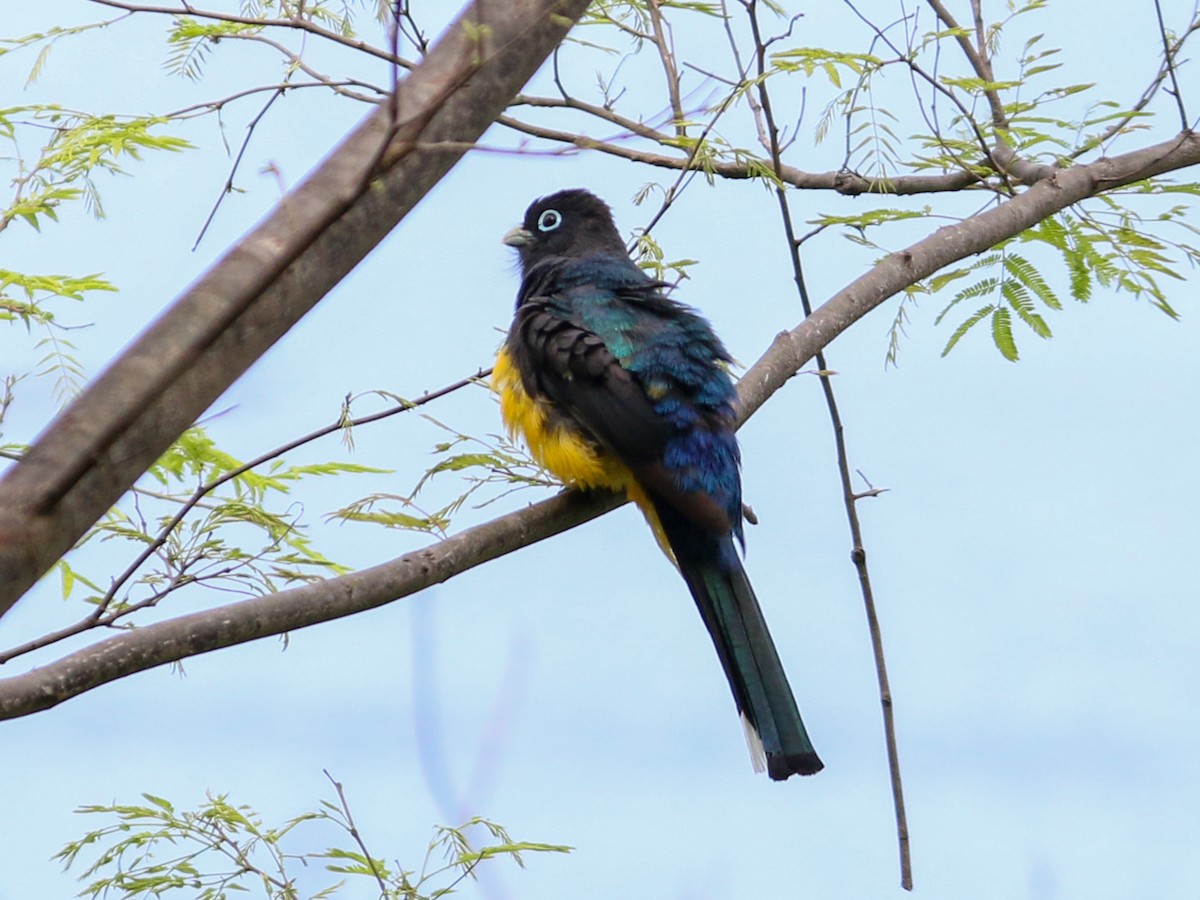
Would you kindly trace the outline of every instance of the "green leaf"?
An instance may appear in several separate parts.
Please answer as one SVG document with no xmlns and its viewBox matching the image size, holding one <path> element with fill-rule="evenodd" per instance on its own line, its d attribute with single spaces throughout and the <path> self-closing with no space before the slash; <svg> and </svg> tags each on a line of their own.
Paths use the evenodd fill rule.
<svg viewBox="0 0 1200 900">
<path fill-rule="evenodd" d="M 1039 314 L 1034 311 L 1034 305 L 1032 299 L 1023 285 L 1011 280 L 1006 280 L 1002 287 L 1002 295 L 1023 322 L 1027 325 L 1039 336 L 1043 338 L 1051 337 L 1051 330 Z"/>
<path fill-rule="evenodd" d="M 174 815 L 174 807 L 170 802 L 163 798 L 149 793 L 143 792 L 141 796 L 148 801 L 152 803 L 157 807 L 170 815 Z"/>
<path fill-rule="evenodd" d="M 1035 266 L 1024 257 L 1010 251 L 1005 254 L 1005 267 L 1008 273 L 1022 285 L 1030 291 L 1047 307 L 1057 310 L 1062 310 L 1062 304 L 1043 278 Z"/>
<path fill-rule="evenodd" d="M 991 295 L 999 285 L 999 279 L 991 276 L 984 278 L 972 285 L 959 291 L 935 319 L 935 326 L 939 324 L 954 307 L 963 300 L 974 299 Z"/>
<path fill-rule="evenodd" d="M 951 336 L 942 351 L 941 356 L 945 357 L 968 331 L 994 311 L 997 307 L 993 304 L 988 304 L 978 310 L 960 325 Z"/>
<path fill-rule="evenodd" d="M 1007 308 L 1002 306 L 996 306 L 992 315 L 992 334 L 995 345 L 1005 359 L 1012 361 L 1018 361 L 1018 354 L 1011 327 L 1011 316 Z"/>
</svg>

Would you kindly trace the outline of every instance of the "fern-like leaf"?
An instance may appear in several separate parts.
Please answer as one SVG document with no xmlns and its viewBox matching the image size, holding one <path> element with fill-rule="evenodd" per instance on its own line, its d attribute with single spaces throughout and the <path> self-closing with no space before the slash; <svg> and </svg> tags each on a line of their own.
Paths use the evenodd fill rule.
<svg viewBox="0 0 1200 900">
<path fill-rule="evenodd" d="M 1012 361 L 1018 361 L 1018 353 L 1012 330 L 1011 315 L 1007 307 L 1001 306 L 996 306 L 992 314 L 992 336 L 995 345 L 1005 359 Z"/>
<path fill-rule="evenodd" d="M 997 307 L 993 304 L 988 304 L 977 311 L 960 325 L 951 336 L 943 350 L 940 356 L 945 357 L 968 331 L 994 311 Z"/>
</svg>

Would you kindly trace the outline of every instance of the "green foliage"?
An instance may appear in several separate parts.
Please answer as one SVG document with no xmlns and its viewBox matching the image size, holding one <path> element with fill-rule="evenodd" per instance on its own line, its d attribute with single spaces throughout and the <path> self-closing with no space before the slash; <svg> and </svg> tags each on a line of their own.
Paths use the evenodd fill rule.
<svg viewBox="0 0 1200 900">
<path fill-rule="evenodd" d="M 79 200 L 96 217 L 104 216 L 96 173 L 120 174 L 129 160 L 138 160 L 145 150 L 179 151 L 190 146 L 184 139 L 161 133 L 166 120 L 156 117 L 123 117 L 75 112 L 50 103 L 0 108 L 0 146 L 7 146 L 8 152 L 0 151 L 0 170 L 15 187 L 10 202 L 0 210 L 0 234 L 14 223 L 25 223 L 40 232 L 45 223 L 58 221 L 61 208 Z M 118 289 L 98 273 L 86 275 L 32 274 L 0 268 L 0 322 L 23 323 L 27 331 L 40 330 L 35 348 L 44 352 L 38 360 L 37 376 L 54 376 L 54 393 L 61 403 L 75 394 L 83 383 L 84 371 L 54 311 L 60 300 L 82 301 L 94 292 L 113 292 Z M 7 43 L 23 47 L 44 43 L 30 78 L 35 78 L 54 39 L 88 30 L 91 26 L 59 29 Z M 26 156 L 21 148 L 31 145 L 39 146 L 36 155 Z"/>
<path fill-rule="evenodd" d="M 1200 194 L 1200 185 L 1145 183 L 1124 192 L 1108 194 L 1044 220 L 969 265 L 945 271 L 910 290 L 909 294 L 936 293 L 965 277 L 977 278 L 969 286 L 959 289 L 936 317 L 937 325 L 963 301 L 996 297 L 993 303 L 979 308 L 959 323 L 944 346 L 942 356 L 948 354 L 965 334 L 990 316 L 993 342 L 1004 358 L 1015 362 L 1019 354 L 1012 328 L 1012 314 L 1039 338 L 1050 338 L 1053 332 L 1039 310 L 1062 311 L 1064 302 L 1033 259 L 1012 249 L 1019 243 L 1051 250 L 1058 256 L 1065 271 L 1068 295 L 1078 302 L 1088 302 L 1100 288 L 1142 299 L 1174 319 L 1178 316 L 1162 284 L 1163 278 L 1181 282 L 1185 277 L 1174 252 L 1193 268 L 1200 263 L 1200 249 L 1189 243 L 1149 234 L 1145 220 L 1120 200 L 1126 196 L 1183 194 L 1191 197 Z M 1187 205 L 1173 205 L 1153 218 L 1154 223 L 1175 225 L 1191 236 L 1199 232 L 1186 219 Z M 889 360 L 894 360 L 895 336 L 889 347 Z"/>
<path fill-rule="evenodd" d="M 168 119 L 152 116 L 135 117 L 91 114 L 70 110 L 53 103 L 0 108 L 0 142 L 9 144 L 13 154 L 3 159 L 10 164 L 11 181 L 16 185 L 15 196 L 7 208 L 0 210 L 0 232 L 17 219 L 39 230 L 46 220 L 56 221 L 62 204 L 81 199 L 96 217 L 104 216 L 99 190 L 94 178 L 98 172 L 120 174 L 129 160 L 140 160 L 143 150 L 177 151 L 191 148 L 191 144 L 182 138 L 161 132 Z M 26 157 L 20 152 L 25 138 L 34 139 L 41 147 L 36 157 Z"/>
<path fill-rule="evenodd" d="M 960 38 L 977 48 L 975 27 L 911 31 L 911 20 L 870 24 L 856 47 L 820 47 L 778 3 L 732 4 L 698 0 L 596 0 L 566 53 L 600 58 L 592 98 L 577 104 L 563 66 L 542 112 L 587 117 L 611 138 L 592 138 L 579 126 L 576 143 L 658 166 L 667 157 L 688 167 L 664 179 L 663 196 L 684 188 L 697 172 L 713 185 L 722 177 L 750 178 L 769 188 L 785 186 L 774 164 L 761 91 L 774 93 L 777 116 L 795 116 L 795 125 L 777 123 L 785 166 L 808 166 L 811 143 L 795 134 L 812 104 L 817 142 L 840 138 L 835 170 L 871 178 L 871 192 L 845 202 L 831 191 L 800 242 L 808 249 L 835 232 L 872 251 L 891 252 L 936 213 L 952 221 L 1026 188 L 995 162 L 1000 141 L 1030 163 L 1068 167 L 1151 122 L 1146 105 L 1096 98 L 1093 84 L 1062 78 L 1060 49 L 1023 26 L 1020 48 L 1006 59 L 996 53 L 1020 17 L 1030 21 L 1043 2 L 1009 3 L 999 20 L 983 23 L 984 42 L 995 72 L 984 79 L 961 53 Z M 144 483 L 85 538 L 135 550 L 132 568 L 103 592 L 107 579 L 60 565 L 63 591 L 120 614 L 151 604 L 184 585 L 198 584 L 257 593 L 343 570 L 316 548 L 302 522 L 292 489 L 312 477 L 379 471 L 340 462 L 295 467 L 272 458 L 250 469 L 195 428 L 164 455 Z M 1103 292 L 1123 293 L 1176 316 L 1169 292 L 1188 265 L 1200 262 L 1190 206 L 1200 187 L 1154 180 L 1088 201 L 907 290 L 890 326 L 887 359 L 894 363 L 917 298 L 938 293 L 942 305 L 935 321 L 950 328 L 944 355 L 984 322 L 1000 355 L 1014 361 L 1029 333 L 1046 340 L 1067 296 L 1083 303 Z M 0 158 L 15 189 L 0 216 L 0 232 L 12 224 L 43 228 L 76 202 L 102 217 L 99 173 L 120 173 L 147 152 L 185 150 L 166 117 L 84 113 L 50 104 L 0 108 Z M 340 90 L 344 73 L 324 71 L 307 50 L 317 46 L 388 56 L 383 28 L 349 42 L 364 19 L 385 21 L 391 7 L 382 0 L 241 0 L 236 16 L 190 8 L 164 18 L 167 70 L 196 81 L 222 42 L 250 42 L 280 55 L 285 81 L 302 68 L 319 90 Z M 500 437 L 476 438 L 430 419 L 450 436 L 435 447 L 435 459 L 408 494 L 373 491 L 332 513 L 328 518 L 445 535 L 466 503 L 482 506 L 523 486 L 552 484 L 521 451 Z M 68 398 L 84 377 L 59 312 L 66 306 L 114 289 L 101 275 L 35 275 L 0 270 L 0 320 L 23 324 L 41 351 L 35 374 L 55 376 L 58 397 Z M 30 53 L 31 80 L 45 69 L 51 45 L 112 22 L 57 28 L 0 43 L 0 53 Z M 969 189 L 940 195 L 937 204 L 892 195 L 903 175 L 969 173 Z M 638 262 L 655 277 L 673 283 L 688 277 L 696 259 L 669 259 L 654 238 L 643 232 L 633 242 Z M 278 85 L 277 69 L 261 84 L 178 115 L 218 115 L 229 104 Z M 756 9 L 775 32 L 754 46 L 746 13 Z M 14 373 L 3 382 L 6 397 L 25 373 Z M 645 91 L 668 85 L 647 106 Z M 408 4 L 400 12 L 417 32 Z M 0 448 L 19 455 L 19 443 Z"/>
<path fill-rule="evenodd" d="M 80 863 L 83 855 L 97 854 L 78 876 L 86 884 L 78 896 L 128 899 L 175 896 L 209 900 L 224 900 L 230 896 L 252 894 L 273 900 L 359 896 L 361 890 L 389 900 L 432 900 L 449 895 L 485 861 L 506 857 L 524 868 L 524 853 L 570 853 L 568 846 L 513 840 L 501 825 L 476 817 L 456 828 L 437 827 L 418 867 L 389 867 L 382 859 L 367 853 L 364 838 L 356 826 L 340 785 L 336 785 L 340 803 L 321 800 L 320 809 L 299 815 L 278 826 L 268 826 L 251 807 L 232 803 L 226 795 L 210 795 L 196 810 L 179 810 L 168 800 L 145 792 L 142 803 L 80 806 L 78 813 L 115 819 L 66 844 L 55 856 L 68 869 Z M 309 844 L 332 832 L 338 843 L 318 851 L 295 848 L 303 834 Z M 333 877 L 321 880 L 311 862 Z M 307 885 L 323 880 L 314 890 Z"/>
<path fill-rule="evenodd" d="M 50 275 L 27 275 L 0 268 L 0 321 L 20 321 L 29 329 L 33 324 L 48 325 L 55 321 L 54 314 L 45 308 L 44 304 L 51 298 L 58 297 L 82 302 L 87 293 L 96 291 L 115 292 L 117 288 L 97 274 L 82 276 Z"/>
<path fill-rule="evenodd" d="M 801 72 L 808 78 L 820 70 L 834 87 L 841 88 L 843 73 L 861 76 L 879 69 L 884 61 L 875 55 L 831 50 L 812 47 L 799 47 L 771 54 L 770 63 L 775 71 L 781 73 Z"/>
<path fill-rule="evenodd" d="M 90 292 L 115 292 L 117 288 L 96 274 L 84 276 L 31 275 L 0 269 L 0 321 L 24 325 L 27 332 L 37 329 L 45 335 L 36 341 L 35 348 L 44 352 L 37 361 L 37 369 L 32 373 L 38 377 L 55 376 L 54 393 L 61 402 L 68 399 L 80 390 L 84 376 L 82 365 L 74 355 L 75 345 L 63 335 L 64 330 L 51 307 L 60 299 L 82 302 Z"/>
<path fill-rule="evenodd" d="M 250 23 L 234 22 L 200 22 L 191 17 L 179 16 L 174 19 L 173 27 L 168 35 L 169 54 L 163 65 L 168 71 L 192 81 L 200 80 L 206 59 L 223 37 L 261 33 L 264 27 Z"/>
<path fill-rule="evenodd" d="M 39 32 L 16 38 L 0 38 L 0 57 L 27 48 L 40 47 L 28 74 L 25 84 L 26 88 L 36 81 L 46 65 L 55 42 L 65 37 L 73 36 L 107 26 L 109 22 L 97 22 L 65 27 L 53 27 L 44 32 Z"/>
<path fill-rule="evenodd" d="M 861 234 L 870 228 L 902 221 L 928 218 L 932 213 L 931 207 L 926 206 L 921 209 L 901 209 L 884 207 L 868 209 L 858 213 L 839 215 L 826 214 L 807 221 L 821 229 L 838 226 L 846 227 L 853 230 L 850 234 Z"/>
<path fill-rule="evenodd" d="M 217 446 L 201 426 L 193 426 L 148 470 L 155 487 L 136 487 L 129 504 L 114 507 L 80 542 L 122 540 L 137 550 L 140 562 L 110 588 L 101 592 L 96 580 L 85 577 L 64 563 L 60 565 L 64 596 L 70 596 L 76 587 L 87 587 L 83 600 L 117 617 L 155 604 L 183 586 L 198 584 L 251 594 L 271 593 L 296 582 L 309 582 L 349 570 L 317 551 L 289 496 L 293 486 L 309 478 L 353 474 L 381 473 L 385 470 L 345 462 L 291 465 L 277 458 L 255 470 Z"/>
<path fill-rule="evenodd" d="M 492 435 L 485 439 L 464 434 L 428 415 L 421 417 L 451 435 L 450 439 L 436 444 L 432 452 L 440 458 L 424 472 L 409 494 L 372 493 L 326 516 L 330 520 L 364 523 L 444 537 L 449 533 L 452 516 L 464 507 L 469 499 L 476 498 L 475 508 L 483 508 L 516 490 L 532 486 L 560 486 L 532 461 L 526 452 L 504 437 Z M 452 490 L 451 500 L 427 511 L 416 499 L 436 476 L 444 473 L 458 473 L 461 479 Z M 481 497 L 480 492 L 489 487 L 501 487 L 501 493 Z"/>
<path fill-rule="evenodd" d="M 699 264 L 698 260 L 688 258 L 670 261 L 666 259 L 663 249 L 649 233 L 643 231 L 635 235 L 634 242 L 634 252 L 638 265 L 645 270 L 654 278 L 663 282 L 676 283 L 690 277 L 688 269 Z"/>
</svg>

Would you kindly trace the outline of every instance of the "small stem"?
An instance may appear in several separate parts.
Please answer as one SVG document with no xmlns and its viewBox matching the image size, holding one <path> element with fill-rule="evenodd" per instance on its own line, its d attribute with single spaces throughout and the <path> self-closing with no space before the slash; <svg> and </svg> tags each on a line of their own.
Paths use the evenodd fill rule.
<svg viewBox="0 0 1200 900">
<path fill-rule="evenodd" d="M 1181 90 L 1177 79 L 1176 68 L 1174 64 L 1174 51 L 1168 38 L 1160 0 L 1155 0 L 1155 8 L 1164 55 L 1164 66 L 1170 78 L 1172 86 L 1171 93 L 1175 100 L 1180 117 L 1180 130 L 1186 132 L 1192 127 L 1185 108 Z"/>
<path fill-rule="evenodd" d="M 345 817 L 345 824 L 349 833 L 358 846 L 367 862 L 375 878 L 380 889 L 380 897 L 385 899 L 388 895 L 388 886 L 378 868 L 374 859 L 369 852 L 355 824 L 344 792 L 343 785 L 334 779 L 326 768 L 323 772 L 335 788 Z"/>
<path fill-rule="evenodd" d="M 682 137 L 686 135 L 685 119 L 681 94 L 679 74 L 659 6 L 660 0 L 648 0 L 647 8 L 649 12 L 652 28 L 652 40 L 658 51 L 664 70 L 671 107 L 675 121 L 676 136 Z"/>
<path fill-rule="evenodd" d="M 860 522 L 857 513 L 857 496 L 853 489 L 843 426 L 824 352 L 818 351 L 815 357 L 833 431 L 844 504 L 852 540 L 851 557 L 858 574 L 876 667 L 897 828 L 902 888 L 911 891 L 913 887 L 910 846 L 895 728 L 893 705 L 880 626 L 878 620 Z M 774 117 L 765 74 L 767 45 L 762 38 L 756 11 L 757 0 L 744 0 L 757 51 L 759 77 L 757 86 L 763 121 L 766 127 L 773 164 L 777 174 L 782 167 L 779 130 Z M 800 249 L 785 187 L 780 181 L 775 190 L 792 263 L 794 279 L 805 316 L 813 314 L 805 279 Z"/>
</svg>

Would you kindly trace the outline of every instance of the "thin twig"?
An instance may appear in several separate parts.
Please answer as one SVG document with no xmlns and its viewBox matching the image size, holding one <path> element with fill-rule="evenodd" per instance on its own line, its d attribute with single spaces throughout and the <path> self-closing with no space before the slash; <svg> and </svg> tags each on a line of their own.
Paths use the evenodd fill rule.
<svg viewBox="0 0 1200 900">
<path fill-rule="evenodd" d="M 675 202 L 682 191 L 697 173 L 693 165 L 710 133 L 714 130 L 719 120 L 732 106 L 737 94 L 736 90 L 723 103 L 719 104 L 716 111 L 706 124 L 690 150 L 681 173 L 667 191 L 662 204 L 656 213 L 642 230 L 642 235 L 648 235 Z M 739 84 L 745 84 L 747 71 L 742 69 L 739 73 Z"/>
<path fill-rule="evenodd" d="M 1192 126 L 1186 111 L 1182 94 L 1178 81 L 1174 61 L 1174 55 L 1168 38 L 1160 0 L 1155 0 L 1155 8 L 1164 55 L 1164 66 L 1170 78 L 1172 85 L 1171 94 L 1175 100 L 1180 117 L 1180 131 L 1187 131 Z"/>
<path fill-rule="evenodd" d="M 235 176 L 257 126 L 277 99 L 284 95 L 285 89 L 280 86 L 271 96 L 247 126 L 245 135 L 233 162 L 227 179 L 203 224 L 193 244 L 192 251 L 196 250 L 214 220 L 217 213 L 224 200 L 233 190 Z"/>
<path fill-rule="evenodd" d="M 796 188 L 833 191 L 848 196 L 885 193 L 899 196 L 957 191 L 986 185 L 978 174 L 965 169 L 934 175 L 908 175 L 887 179 L 866 177 L 842 170 L 809 172 L 784 164 L 778 178 Z M 613 143 L 613 139 L 602 139 L 534 124 L 506 115 L 496 118 L 497 123 L 526 135 L 587 150 L 591 150 L 660 168 L 684 170 L 690 168 L 692 155 L 669 156 Z M 711 158 L 705 162 L 705 172 L 724 179 L 739 180 L 758 178 L 760 174 L 752 164 Z"/>
<path fill-rule="evenodd" d="M 182 585 L 193 583 L 200 579 L 182 573 L 150 597 L 111 613 L 109 609 L 119 590 L 148 560 L 158 552 L 190 512 L 202 504 L 203 498 L 230 481 L 301 446 L 333 433 L 368 424 L 408 411 L 450 394 L 490 376 L 491 369 L 481 369 L 474 374 L 438 389 L 424 393 L 417 399 L 400 403 L 378 412 L 354 418 L 343 415 L 335 422 L 288 442 L 234 468 L 200 486 L 186 499 L 173 517 L 161 527 L 153 539 L 113 582 L 92 612 L 80 621 L 11 649 L 0 654 L 0 665 L 20 656 L 92 629 L 112 625 L 117 619 L 137 610 L 157 604 L 162 598 Z"/>
<path fill-rule="evenodd" d="M 913 75 L 925 81 L 935 93 L 945 96 L 958 110 L 963 119 L 973 131 L 986 165 L 1003 177 L 1006 170 L 996 158 L 995 151 L 987 137 L 980 128 L 971 111 L 953 91 L 927 72 L 907 55 L 902 53 L 882 29 L 863 14 L 851 0 L 843 0 L 846 6 L 884 42 L 900 59 L 909 69 Z M 939 142 L 943 150 L 953 157 L 965 169 L 969 169 L 968 165 L 944 143 L 940 134 L 935 132 L 934 136 Z"/>
<path fill-rule="evenodd" d="M 214 112 L 218 112 L 233 101 L 257 94 L 272 91 L 288 92 L 308 88 L 348 87 L 357 83 L 349 80 L 339 81 L 315 80 L 307 82 L 280 82 L 276 84 L 263 85 L 238 91 L 216 100 L 207 101 L 180 108 L 162 115 L 166 119 L 181 119 L 198 117 Z"/>
<path fill-rule="evenodd" d="M 652 30 L 652 42 L 657 49 L 663 68 L 677 136 L 683 138 L 686 134 L 685 118 L 680 89 L 680 78 L 669 36 L 659 6 L 661 0 L 648 0 L 647 4 Z"/>
<path fill-rule="evenodd" d="M 857 496 L 853 489 L 843 425 L 824 353 L 818 350 L 815 358 L 833 430 L 844 503 L 852 540 L 852 559 L 858 574 L 876 666 L 897 827 L 902 887 L 910 891 L 913 887 L 909 838 L 895 728 L 893 707 L 882 638 L 875 605 L 860 522 L 857 513 Z M 773 112 L 765 72 L 767 46 L 762 37 L 757 14 L 757 0 L 743 0 L 756 46 L 758 72 L 757 89 L 764 122 L 767 128 L 773 164 L 777 171 L 781 167 L 779 130 Z M 786 189 L 781 182 L 775 189 L 790 255 L 794 278 L 805 317 L 812 315 L 812 307 L 805 279 L 799 243 L 796 236 Z"/>
<path fill-rule="evenodd" d="M 1123 116 L 1112 123 L 1100 134 L 1083 143 L 1069 154 L 1067 158 L 1071 160 L 1077 159 L 1094 148 L 1104 145 L 1109 139 L 1122 132 L 1128 125 L 1151 101 L 1173 70 L 1168 61 L 1176 57 L 1189 37 L 1200 30 L 1200 19 L 1194 19 L 1185 32 L 1169 48 L 1169 57 L 1166 57 L 1157 74 L 1134 105 Z M 1190 130 L 1188 125 L 1184 130 Z"/>
<path fill-rule="evenodd" d="M 981 7 L 975 0 L 972 3 L 976 44 L 973 46 L 967 33 L 957 22 L 940 0 L 927 0 L 928 4 L 945 26 L 955 32 L 954 38 L 959 45 L 976 75 L 984 82 L 990 84 L 995 82 L 992 66 L 987 53 Z M 1008 131 L 1009 125 L 1002 101 L 994 87 L 987 87 L 983 91 L 991 110 L 993 124 L 998 132 Z"/>
<path fill-rule="evenodd" d="M 356 826 L 346 798 L 342 784 L 333 778 L 328 769 L 323 769 L 324 774 L 333 785 L 338 796 L 345 819 L 347 830 L 358 846 L 367 862 L 375 878 L 380 889 L 380 897 L 385 899 L 388 895 L 388 886 L 374 859 L 369 852 Z"/>
<path fill-rule="evenodd" d="M 317 70 L 304 61 L 300 53 L 296 53 L 280 42 L 259 34 L 245 33 L 232 33 L 222 37 L 222 40 L 237 40 L 266 45 L 286 58 L 289 68 L 297 70 L 322 83 L 335 93 L 360 102 L 375 103 L 378 97 L 385 96 L 388 92 L 378 85 L 356 79 L 337 80 Z M 344 87 L 345 83 L 373 92 L 372 96 Z"/>
</svg>

